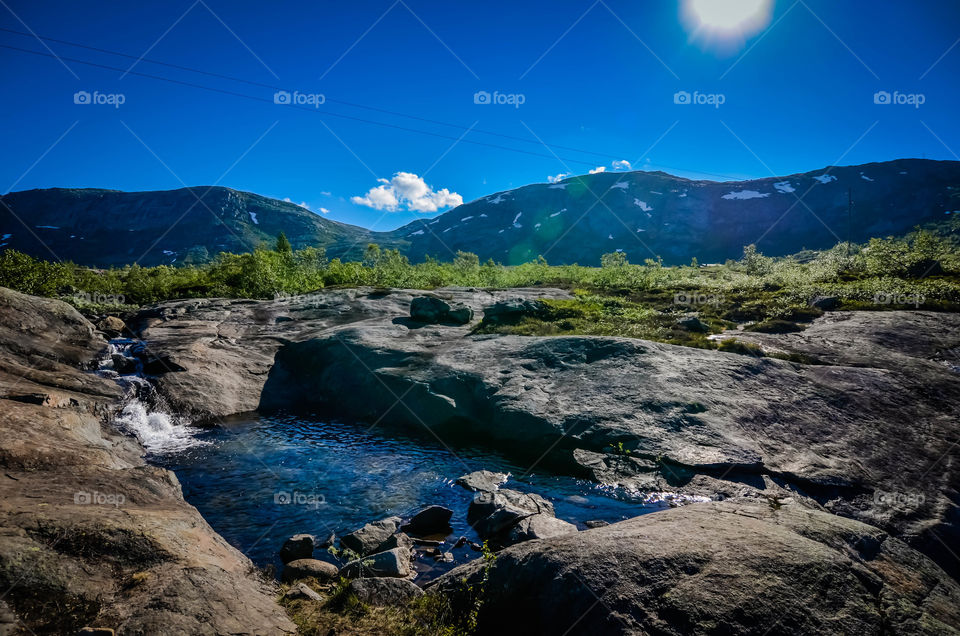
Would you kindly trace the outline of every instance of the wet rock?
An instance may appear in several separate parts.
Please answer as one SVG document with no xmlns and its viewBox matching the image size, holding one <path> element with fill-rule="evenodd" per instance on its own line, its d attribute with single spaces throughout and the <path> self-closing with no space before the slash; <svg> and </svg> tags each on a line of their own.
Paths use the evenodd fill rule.
<svg viewBox="0 0 960 636">
<path fill-rule="evenodd" d="M 324 540 L 315 546 L 318 549 L 326 549 L 336 544 L 337 538 L 335 534 L 331 532 Z"/>
<path fill-rule="evenodd" d="M 434 555 L 434 559 L 439 562 L 448 563 L 452 563 L 454 560 L 454 555 L 450 552 L 445 552 L 439 551 Z"/>
<path fill-rule="evenodd" d="M 397 530 L 401 521 L 399 517 L 392 517 L 370 523 L 355 531 L 340 538 L 341 547 L 362 556 L 381 551 L 381 547 Z"/>
<path fill-rule="evenodd" d="M 310 578 L 314 578 L 321 582 L 325 582 L 335 579 L 338 575 L 338 569 L 335 565 L 321 560 L 307 558 L 293 561 L 286 564 L 282 572 L 281 579 L 285 582 L 292 582 L 301 579 Z"/>
<path fill-rule="evenodd" d="M 411 550 L 414 548 L 415 540 L 403 532 L 397 532 L 382 543 L 376 551 L 378 552 L 388 550 L 399 547 Z"/>
<path fill-rule="evenodd" d="M 370 605 L 379 606 L 391 606 L 402 605 L 424 594 L 422 589 L 408 580 L 402 578 L 384 577 L 376 577 L 372 578 L 361 578 L 352 580 L 347 589 L 354 594 L 360 602 Z"/>
<path fill-rule="evenodd" d="M 449 523 L 453 513 L 452 509 L 437 505 L 432 505 L 416 513 L 407 524 L 403 527 L 405 531 L 415 535 L 420 535 L 449 534 L 451 529 Z"/>
<path fill-rule="evenodd" d="M 604 527 L 610 525 L 609 522 L 601 520 L 593 520 L 584 522 L 584 524 L 588 529 L 592 529 Z"/>
<path fill-rule="evenodd" d="M 114 370 L 120 374 L 132 374 L 138 372 L 138 361 L 134 358 L 127 357 L 121 354 L 113 354 L 111 358 Z"/>
<path fill-rule="evenodd" d="M 457 484 L 473 492 L 484 491 L 491 492 L 497 490 L 501 485 L 507 481 L 509 475 L 505 473 L 494 472 L 486 470 L 481 470 L 459 477 L 456 481 Z"/>
<path fill-rule="evenodd" d="M 322 600 L 323 597 L 317 592 L 304 583 L 299 583 L 294 585 L 284 593 L 285 598 L 296 600 L 308 600 L 317 601 Z"/>
<path fill-rule="evenodd" d="M 412 553 L 403 547 L 389 550 L 366 556 L 348 563 L 340 570 L 340 575 L 349 578 L 354 578 L 362 576 L 381 577 L 408 577 L 412 571 L 411 565 Z"/>
<path fill-rule="evenodd" d="M 468 521 L 481 537 L 492 539 L 498 544 L 506 545 L 542 536 L 555 536 L 567 531 L 576 531 L 576 527 L 571 524 L 555 519 L 555 512 L 552 504 L 538 495 L 525 493 L 508 489 L 501 489 L 495 492 L 477 492 L 468 510 Z"/>
</svg>

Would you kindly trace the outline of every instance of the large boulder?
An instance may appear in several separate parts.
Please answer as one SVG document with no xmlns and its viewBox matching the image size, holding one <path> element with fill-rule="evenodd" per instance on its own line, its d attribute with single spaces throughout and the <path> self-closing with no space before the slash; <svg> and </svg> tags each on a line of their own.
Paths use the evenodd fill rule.
<svg viewBox="0 0 960 636">
<path fill-rule="evenodd" d="M 499 552 L 493 562 L 480 559 L 457 568 L 440 578 L 429 590 L 447 595 L 457 607 L 472 607 L 482 592 L 478 634 L 522 633 L 527 635 L 572 633 L 617 635 L 647 633 L 670 635 L 703 634 L 956 634 L 960 628 L 960 586 L 933 562 L 877 528 L 795 504 L 776 505 L 733 501 L 693 505 L 651 514 L 592 530 L 547 540 L 520 544 Z"/>
<path fill-rule="evenodd" d="M 372 578 L 359 578 L 351 581 L 347 589 L 355 595 L 360 602 L 376 606 L 397 606 L 402 605 L 424 594 L 422 589 L 408 580 L 400 578 L 386 577 L 376 577 Z"/>
<path fill-rule="evenodd" d="M 434 296 L 422 296 L 412 299 L 410 307 L 410 316 L 414 321 L 430 324 L 440 324 L 444 323 L 461 324 L 469 323 L 473 316 L 473 310 L 468 305 L 451 301 L 449 302 Z"/>
<path fill-rule="evenodd" d="M 408 533 L 419 536 L 424 536 L 438 534 L 449 534 L 451 530 L 449 521 L 452 517 L 453 513 L 452 509 L 437 505 L 432 505 L 417 512 L 403 528 Z"/>
<path fill-rule="evenodd" d="M 401 521 L 398 516 L 385 519 L 366 524 L 361 528 L 340 538 L 341 547 L 362 556 L 368 555 L 385 549 L 384 545 L 398 529 Z"/>
<path fill-rule="evenodd" d="M 484 308 L 483 322 L 489 324 L 503 324 L 516 322 L 526 317 L 535 317 L 542 314 L 545 309 L 545 305 L 541 301 L 521 297 L 500 301 Z"/>
<path fill-rule="evenodd" d="M 297 534 L 286 540 L 281 548 L 279 554 L 281 561 L 285 564 L 298 559 L 308 559 L 312 557 L 315 545 L 315 536 L 307 534 Z"/>
</svg>

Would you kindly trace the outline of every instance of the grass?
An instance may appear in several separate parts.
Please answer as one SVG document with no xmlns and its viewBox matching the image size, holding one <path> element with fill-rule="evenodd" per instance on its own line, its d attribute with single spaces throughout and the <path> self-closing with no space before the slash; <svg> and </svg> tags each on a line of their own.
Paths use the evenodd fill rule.
<svg viewBox="0 0 960 636">
<path fill-rule="evenodd" d="M 427 594 L 404 605 L 393 607 L 380 607 L 361 603 L 349 589 L 347 579 L 342 579 L 334 584 L 322 585 L 313 580 L 305 581 L 325 598 L 319 601 L 279 599 L 298 629 L 298 633 L 304 636 L 326 636 L 332 632 L 340 636 L 368 636 L 388 634 L 399 636 L 466 636 L 470 633 L 463 624 L 465 620 L 455 617 L 446 600 L 440 596 Z"/>
</svg>

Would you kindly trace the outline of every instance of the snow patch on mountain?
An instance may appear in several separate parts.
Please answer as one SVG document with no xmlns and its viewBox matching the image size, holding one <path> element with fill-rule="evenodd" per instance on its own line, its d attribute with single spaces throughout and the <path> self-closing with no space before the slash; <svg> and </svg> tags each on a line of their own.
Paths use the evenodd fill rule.
<svg viewBox="0 0 960 636">
<path fill-rule="evenodd" d="M 413 232 L 409 235 L 412 236 L 422 235 L 426 232 L 422 229 L 415 232 Z"/>
<path fill-rule="evenodd" d="M 822 184 L 826 184 L 837 180 L 837 176 L 826 174 L 823 175 L 815 176 L 814 179 Z"/>
<path fill-rule="evenodd" d="M 496 196 L 496 198 L 488 198 L 487 201 L 492 204 L 498 204 L 504 201 L 504 197 L 503 193 L 501 193 Z"/>
<path fill-rule="evenodd" d="M 472 215 L 470 216 L 469 216 L 461 218 L 461 222 L 466 222 L 474 218 Z"/>
<path fill-rule="evenodd" d="M 646 203 L 647 202 L 642 201 L 635 197 L 634 201 L 634 205 L 641 208 L 645 212 L 652 211 L 653 208 Z"/>
<path fill-rule="evenodd" d="M 518 221 L 522 215 L 522 211 L 515 216 L 515 217 L 512 223 L 513 227 L 518 229 L 522 228 L 522 225 L 518 223 Z"/>
<path fill-rule="evenodd" d="M 782 181 L 774 184 L 774 188 L 781 193 L 791 193 L 795 192 L 795 188 L 791 184 L 789 181 Z"/>
<path fill-rule="evenodd" d="M 740 190 L 742 191 L 731 192 L 722 196 L 721 198 L 729 200 L 746 200 L 760 198 L 765 198 L 769 196 L 769 193 L 762 193 L 752 190 Z"/>
<path fill-rule="evenodd" d="M 249 214 L 250 218 L 253 223 L 257 225 L 259 224 L 257 218 L 257 213 L 250 211 Z"/>
<path fill-rule="evenodd" d="M 568 184 L 566 183 L 556 183 L 558 184 L 553 184 L 548 186 L 548 189 L 564 189 L 566 188 Z"/>
<path fill-rule="evenodd" d="M 624 181 L 620 181 L 612 185 L 610 189 L 614 189 L 617 188 L 625 190 L 629 187 L 628 183 Z"/>
<path fill-rule="evenodd" d="M 875 180 L 867 176 L 863 173 L 860 174 L 860 175 L 862 179 L 866 180 L 867 181 L 872 182 Z"/>
</svg>

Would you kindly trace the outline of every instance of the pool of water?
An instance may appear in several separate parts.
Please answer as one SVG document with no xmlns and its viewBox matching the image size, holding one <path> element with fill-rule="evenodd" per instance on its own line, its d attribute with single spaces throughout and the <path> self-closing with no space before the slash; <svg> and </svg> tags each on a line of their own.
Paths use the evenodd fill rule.
<svg viewBox="0 0 960 636">
<path fill-rule="evenodd" d="M 334 532 L 338 537 L 371 521 L 394 515 L 406 518 L 425 505 L 438 504 L 453 509 L 452 533 L 443 549 L 454 553 L 455 564 L 438 564 L 428 557 L 418 558 L 419 583 L 478 555 L 467 546 L 450 550 L 457 537 L 480 540 L 466 522 L 466 513 L 473 494 L 454 483 L 458 476 L 480 469 L 511 473 L 506 487 L 539 494 L 553 502 L 558 517 L 583 527 L 589 520 L 617 521 L 661 509 L 665 503 L 645 504 L 642 495 L 536 469 L 532 471 L 487 449 L 466 445 L 449 445 L 434 438 L 352 423 L 332 422 L 301 415 L 254 415 L 228 420 L 223 426 L 197 434 L 197 445 L 151 456 L 153 462 L 174 470 L 182 484 L 186 500 L 197 507 L 212 527 L 259 566 L 280 565 L 277 553 L 286 538 L 296 533 L 310 533 L 322 540 Z M 335 561 L 322 552 L 315 557 Z"/>
</svg>

